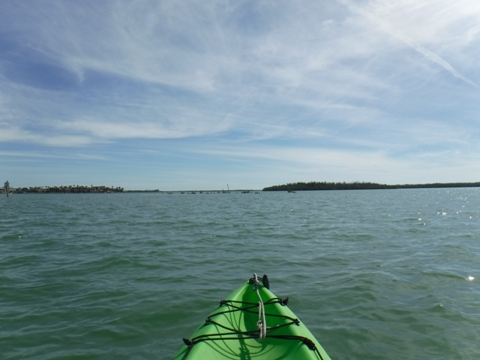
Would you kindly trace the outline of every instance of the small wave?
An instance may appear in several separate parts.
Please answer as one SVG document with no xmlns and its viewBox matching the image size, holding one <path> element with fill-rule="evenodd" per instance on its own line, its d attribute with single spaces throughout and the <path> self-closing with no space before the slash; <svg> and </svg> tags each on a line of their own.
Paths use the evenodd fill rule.
<svg viewBox="0 0 480 360">
<path fill-rule="evenodd" d="M 425 271 L 421 273 L 428 276 L 431 276 L 437 278 L 448 278 L 460 280 L 461 278 L 461 280 L 466 279 L 461 275 L 447 272 L 431 271 Z"/>
</svg>

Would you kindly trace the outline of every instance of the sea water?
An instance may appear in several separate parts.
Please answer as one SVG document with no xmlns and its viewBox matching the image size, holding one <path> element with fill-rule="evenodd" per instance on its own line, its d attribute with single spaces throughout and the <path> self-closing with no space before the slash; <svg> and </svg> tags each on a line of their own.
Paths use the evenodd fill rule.
<svg viewBox="0 0 480 360">
<path fill-rule="evenodd" d="M 290 297 L 289 307 L 311 331 L 333 359 L 480 359 L 480 188 L 298 192 L 164 194 L 160 193 L 88 194 L 18 194 L 0 197 L 0 359 L 171 359 L 181 346 L 183 337 L 188 337 L 221 300 L 255 273 L 269 276 L 271 289 L 278 297 Z"/>
</svg>

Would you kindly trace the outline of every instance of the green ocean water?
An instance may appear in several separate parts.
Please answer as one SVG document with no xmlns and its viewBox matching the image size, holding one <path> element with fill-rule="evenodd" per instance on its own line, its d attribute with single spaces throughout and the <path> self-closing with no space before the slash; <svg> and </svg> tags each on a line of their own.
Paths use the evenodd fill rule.
<svg viewBox="0 0 480 360">
<path fill-rule="evenodd" d="M 183 194 L 21 194 L 0 197 L 0 359 L 171 359 L 181 346 L 183 337 L 188 337 L 221 300 L 255 273 L 269 276 L 272 291 L 278 296 L 290 298 L 289 306 L 312 332 L 333 359 L 480 359 L 480 189 L 432 189 L 277 193 Z"/>
</svg>

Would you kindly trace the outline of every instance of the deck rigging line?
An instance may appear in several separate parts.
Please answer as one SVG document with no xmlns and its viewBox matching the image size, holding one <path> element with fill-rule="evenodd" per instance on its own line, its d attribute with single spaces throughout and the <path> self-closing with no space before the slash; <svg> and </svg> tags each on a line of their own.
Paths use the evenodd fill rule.
<svg viewBox="0 0 480 360">
<path fill-rule="evenodd" d="M 184 343 L 189 347 L 182 360 L 187 359 L 188 355 L 193 347 L 200 342 L 234 340 L 259 339 L 260 341 L 266 338 L 300 341 L 317 354 L 321 360 L 323 360 L 319 350 L 311 339 L 305 337 L 293 335 L 276 335 L 271 333 L 275 330 L 286 326 L 299 325 L 300 321 L 296 318 L 278 314 L 270 314 L 265 311 L 265 307 L 275 304 L 279 304 L 283 306 L 287 305 L 288 299 L 273 298 L 263 302 L 258 290 L 258 279 L 255 273 L 254 278 L 250 279 L 250 283 L 254 285 L 254 289 L 257 293 L 259 298 L 259 302 L 246 302 L 235 300 L 224 300 L 220 301 L 220 306 L 227 306 L 228 309 L 211 314 L 205 321 L 205 325 L 209 324 L 213 324 L 226 330 L 226 332 L 211 334 L 203 334 L 191 339 L 183 338 Z M 239 311 L 255 314 L 258 313 L 259 317 L 256 330 L 242 331 L 223 325 L 218 322 L 213 318 Z M 267 326 L 267 318 L 274 317 L 287 319 L 288 322 L 271 328 Z"/>
</svg>

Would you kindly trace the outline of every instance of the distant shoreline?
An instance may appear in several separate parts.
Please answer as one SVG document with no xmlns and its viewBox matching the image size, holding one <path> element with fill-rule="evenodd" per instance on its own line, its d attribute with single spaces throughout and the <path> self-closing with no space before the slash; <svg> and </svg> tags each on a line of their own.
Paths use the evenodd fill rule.
<svg viewBox="0 0 480 360">
<path fill-rule="evenodd" d="M 9 188 L 9 194 L 23 194 L 34 193 L 38 194 L 49 193 L 120 193 L 125 192 L 124 188 L 120 187 L 94 186 L 93 185 L 89 186 L 69 185 L 71 186 L 52 186 L 54 187 L 47 186 L 27 187 Z M 0 192 L 5 193 L 5 189 L 0 187 Z"/>
<path fill-rule="evenodd" d="M 457 188 L 476 187 L 480 187 L 480 182 L 458 183 L 440 183 L 418 184 L 406 184 L 390 185 L 367 182 L 355 182 L 351 183 L 339 182 L 334 183 L 332 182 L 311 182 L 307 183 L 303 182 L 299 182 L 295 183 L 291 183 L 282 185 L 276 185 L 264 188 L 263 191 L 312 191 L 341 190 L 369 190 L 392 189 L 407 189 L 430 188 Z"/>
<path fill-rule="evenodd" d="M 37 194 L 60 193 L 84 194 L 89 193 L 149 193 L 172 194 L 204 194 L 237 193 L 258 193 L 262 191 L 286 191 L 290 192 L 299 191 L 320 191 L 343 190 L 371 190 L 394 189 L 411 189 L 434 188 L 465 188 L 480 187 L 480 182 L 456 183 L 438 183 L 416 184 L 403 184 L 391 185 L 368 182 L 354 182 L 350 183 L 342 182 L 298 182 L 271 186 L 262 189 L 232 190 L 161 190 L 157 189 L 151 190 L 126 190 L 122 187 L 90 186 L 80 186 L 76 185 L 70 186 L 57 186 L 51 187 L 47 186 L 39 187 L 29 187 L 9 188 L 9 194 Z M 6 192 L 4 188 L 0 188 L 0 193 L 5 194 Z"/>
<path fill-rule="evenodd" d="M 245 189 L 233 190 L 178 190 L 172 191 L 155 189 L 153 190 L 126 190 L 122 187 L 90 186 L 82 186 L 74 185 L 72 186 L 57 186 L 49 187 L 51 186 L 33 187 L 21 187 L 15 188 L 9 187 L 9 194 L 49 194 L 53 193 L 72 194 L 111 193 L 149 193 L 172 194 L 176 193 L 183 194 L 190 194 L 237 193 L 257 193 L 262 190 Z M 4 188 L 0 188 L 0 193 L 5 194 L 6 192 Z"/>
</svg>

